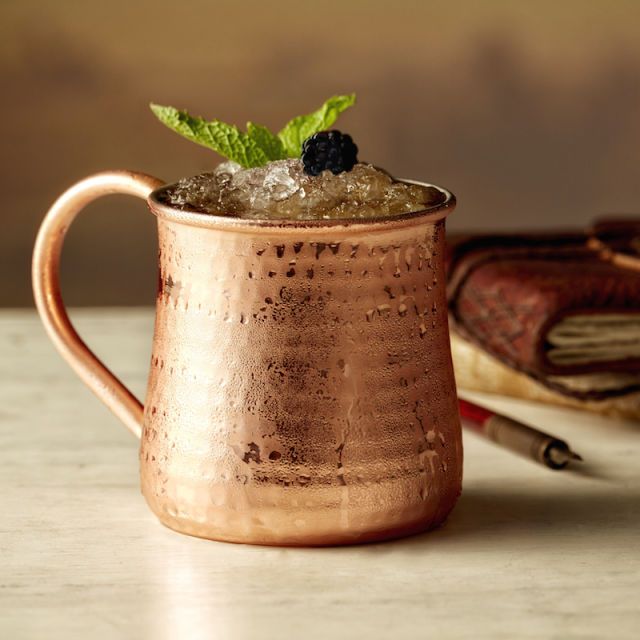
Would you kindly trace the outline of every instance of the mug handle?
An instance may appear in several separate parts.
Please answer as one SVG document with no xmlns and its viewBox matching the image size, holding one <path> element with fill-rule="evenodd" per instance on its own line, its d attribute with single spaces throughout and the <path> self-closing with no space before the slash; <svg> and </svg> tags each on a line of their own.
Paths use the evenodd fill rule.
<svg viewBox="0 0 640 640">
<path fill-rule="evenodd" d="M 151 192 L 164 184 L 161 180 L 142 173 L 121 170 L 97 173 L 78 182 L 62 194 L 49 209 L 40 227 L 35 244 L 32 263 L 32 279 L 35 303 L 48 335 L 62 356 L 83 381 L 125 425 L 133 434 L 140 438 L 142 429 L 143 405 L 108 368 L 100 361 L 79 336 L 68 317 L 61 295 L 59 280 L 59 263 L 65 235 L 72 221 L 85 206 L 103 196 L 111 194 L 129 194 L 146 200 Z"/>
</svg>

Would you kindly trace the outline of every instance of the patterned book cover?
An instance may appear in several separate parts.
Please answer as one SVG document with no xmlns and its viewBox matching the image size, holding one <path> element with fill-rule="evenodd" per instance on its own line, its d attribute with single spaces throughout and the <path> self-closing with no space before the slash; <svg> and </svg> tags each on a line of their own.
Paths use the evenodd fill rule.
<svg viewBox="0 0 640 640">
<path fill-rule="evenodd" d="M 448 258 L 448 287 L 450 314 L 455 338 L 480 349 L 490 357 L 554 392 L 583 401 L 596 401 L 638 393 L 640 387 L 640 220 L 603 219 L 586 232 L 454 236 L 449 239 Z"/>
</svg>

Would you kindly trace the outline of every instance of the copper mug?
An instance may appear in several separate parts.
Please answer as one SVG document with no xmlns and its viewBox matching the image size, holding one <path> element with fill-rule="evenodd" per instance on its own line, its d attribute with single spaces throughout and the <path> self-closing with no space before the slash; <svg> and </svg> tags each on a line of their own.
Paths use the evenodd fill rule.
<svg viewBox="0 0 640 640">
<path fill-rule="evenodd" d="M 38 311 L 55 346 L 85 383 L 140 439 L 141 491 L 160 522 L 177 531 L 215 540 L 274 545 L 326 545 L 380 540 L 423 531 L 443 523 L 461 491 L 462 443 L 448 332 L 443 258 L 445 218 L 455 205 L 454 195 L 442 189 L 443 203 L 423 211 L 374 220 L 257 220 L 193 213 L 163 205 L 163 182 L 141 173 L 113 171 L 94 175 L 73 186 L 52 205 L 40 228 L 33 256 L 33 284 Z M 76 215 L 92 200 L 115 192 L 143 197 L 157 219 L 159 242 L 159 281 L 150 375 L 144 407 L 86 346 L 70 323 L 59 292 L 58 267 L 65 232 Z"/>
</svg>

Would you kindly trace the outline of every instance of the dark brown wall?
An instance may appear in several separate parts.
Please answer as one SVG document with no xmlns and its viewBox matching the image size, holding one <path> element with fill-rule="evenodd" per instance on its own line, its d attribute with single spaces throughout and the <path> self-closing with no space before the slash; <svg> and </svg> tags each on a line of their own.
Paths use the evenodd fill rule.
<svg viewBox="0 0 640 640">
<path fill-rule="evenodd" d="M 314 108 L 329 94 L 356 90 L 360 104 L 340 122 L 360 144 L 361 156 L 399 175 L 441 183 L 455 191 L 461 205 L 451 221 L 451 227 L 482 229 L 582 225 L 600 211 L 640 211 L 640 2 L 619 0 L 436 2 L 362 0 L 311 2 L 112 0 L 105 2 L 6 0 L 0 3 L 0 111 L 2 222 L 0 249 L 4 277 L 0 306 L 29 305 L 28 262 L 37 224 L 56 195 L 81 176 L 106 168 L 126 167 L 144 170 L 169 180 L 209 168 L 219 160 L 214 154 L 180 139 L 157 123 L 148 111 L 148 101 L 172 104 L 241 124 L 250 118 L 276 128 L 291 116 Z M 69 304 L 145 304 L 154 300 L 154 221 L 141 204 L 118 197 L 92 207 L 70 231 L 64 265 L 64 290 Z"/>
</svg>

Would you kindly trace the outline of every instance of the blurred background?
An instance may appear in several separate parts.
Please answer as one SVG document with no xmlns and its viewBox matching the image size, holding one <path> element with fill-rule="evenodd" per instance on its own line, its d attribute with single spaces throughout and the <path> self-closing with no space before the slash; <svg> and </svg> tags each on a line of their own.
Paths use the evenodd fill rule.
<svg viewBox="0 0 640 640">
<path fill-rule="evenodd" d="M 450 229 L 484 230 L 582 226 L 603 212 L 631 213 L 640 211 L 640 3 L 634 0 L 440 1 L 325 0 L 320 3 L 289 1 L 170 0 L 1 0 L 0 5 L 0 112 L 2 219 L 0 250 L 4 280 L 0 300 L 2 306 L 31 306 L 29 263 L 36 228 L 53 199 L 73 182 L 90 173 L 109 168 L 136 168 L 170 181 L 211 168 L 220 160 L 214 153 L 183 140 L 158 123 L 147 108 L 150 100 L 243 125 L 249 118 L 277 130 L 290 117 L 313 110 L 329 95 L 357 91 L 358 105 L 340 119 L 339 126 L 353 135 L 364 158 L 396 174 L 441 184 L 456 192 L 460 206 L 450 221 Z M 66 301 L 73 305 L 153 304 L 155 294 L 155 221 L 140 202 L 118 196 L 93 205 L 71 228 L 65 249 L 62 283 Z"/>
</svg>

